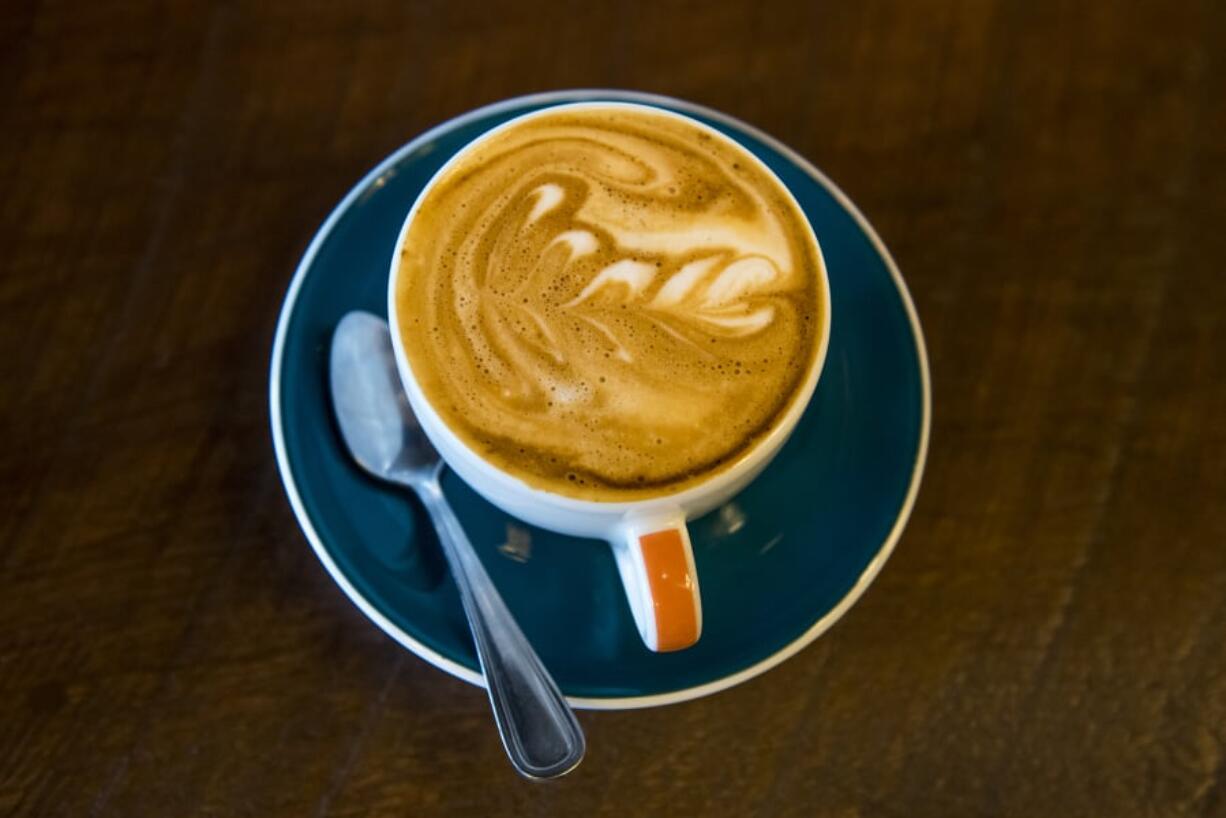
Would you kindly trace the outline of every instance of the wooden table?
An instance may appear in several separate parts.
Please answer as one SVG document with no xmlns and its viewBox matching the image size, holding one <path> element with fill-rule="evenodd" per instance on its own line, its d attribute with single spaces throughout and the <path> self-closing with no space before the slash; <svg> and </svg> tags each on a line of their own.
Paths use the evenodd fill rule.
<svg viewBox="0 0 1226 818">
<path fill-rule="evenodd" d="M 380 3 L 6 3 L 0 17 L 0 815 L 21 816 L 833 815 L 1226 816 L 1226 7 L 1222 3 L 1001 2 L 691 3 Z M 873 220 L 907 276 L 926 330 L 933 371 L 935 417 L 927 476 L 909 529 L 878 583 L 834 631 L 774 672 L 725 694 L 652 712 L 581 714 L 591 752 L 575 775 L 547 787 L 520 781 L 505 762 L 482 694 L 405 653 L 363 618 L 328 579 L 296 527 L 274 470 L 265 402 L 268 357 L 277 310 L 294 265 L 323 216 L 363 172 L 412 135 L 465 109 L 519 93 L 577 85 L 648 89 L 715 106 L 777 135 L 826 170 Z"/>
</svg>

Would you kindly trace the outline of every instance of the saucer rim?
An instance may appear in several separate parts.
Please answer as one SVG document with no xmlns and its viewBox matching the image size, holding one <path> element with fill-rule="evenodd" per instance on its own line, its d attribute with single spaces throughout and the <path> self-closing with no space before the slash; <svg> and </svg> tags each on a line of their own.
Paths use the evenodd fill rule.
<svg viewBox="0 0 1226 818">
<path fill-rule="evenodd" d="M 740 131 L 764 143 L 813 178 L 852 216 L 884 261 L 898 291 L 912 329 L 920 372 L 922 395 L 920 436 L 907 493 L 890 531 L 872 559 L 841 599 L 796 639 L 758 662 L 709 682 L 664 693 L 636 696 L 566 697 L 573 707 L 596 710 L 625 710 L 668 705 L 704 697 L 735 686 L 764 673 L 786 661 L 826 632 L 857 602 L 891 556 L 914 508 L 927 458 L 931 415 L 931 386 L 925 339 L 909 290 L 891 254 L 864 215 L 843 191 L 804 157 L 766 133 L 734 117 L 696 103 L 652 93 L 610 89 L 575 89 L 517 96 L 475 108 L 428 129 L 389 154 L 355 184 L 327 216 L 302 255 L 280 308 L 271 355 L 269 378 L 269 412 L 278 473 L 296 519 L 321 564 L 353 604 L 395 641 L 432 665 L 468 683 L 484 688 L 483 676 L 419 642 L 376 609 L 337 566 L 315 528 L 298 491 L 290 463 L 282 422 L 281 376 L 285 342 L 299 292 L 321 246 L 342 216 L 381 176 L 419 148 L 439 136 L 472 121 L 519 107 L 599 98 L 661 106 L 704 117 Z"/>
</svg>

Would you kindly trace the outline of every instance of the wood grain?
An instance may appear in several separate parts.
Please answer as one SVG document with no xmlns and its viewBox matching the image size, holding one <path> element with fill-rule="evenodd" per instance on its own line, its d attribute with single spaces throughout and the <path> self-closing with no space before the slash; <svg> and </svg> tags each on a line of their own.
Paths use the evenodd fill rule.
<svg viewBox="0 0 1226 818">
<path fill-rule="evenodd" d="M 1218 3 L 1007 2 L 1003 0 L 834 3 L 374 3 L 44 3 L 8 3 L 0 14 L 0 815 L 24 816 L 309 815 L 1226 816 L 1226 230 L 1226 7 Z M 343 600 L 306 546 L 278 486 L 266 424 L 267 357 L 278 306 L 295 263 L 322 217 L 358 176 L 410 136 L 465 109 L 519 93 L 582 85 L 646 89 L 707 103 L 770 131 L 827 170 L 875 223 L 907 276 L 928 336 L 936 405 L 929 471 L 908 533 L 873 590 L 829 635 L 771 674 L 718 696 L 650 713 L 582 714 L 591 754 L 575 775 L 547 787 L 520 782 L 503 759 L 482 694 L 406 655 Z"/>
</svg>

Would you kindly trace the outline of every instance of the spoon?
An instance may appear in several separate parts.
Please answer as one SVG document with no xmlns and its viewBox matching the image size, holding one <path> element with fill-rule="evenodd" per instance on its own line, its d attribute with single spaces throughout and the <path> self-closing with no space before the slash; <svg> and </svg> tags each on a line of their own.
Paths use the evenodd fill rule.
<svg viewBox="0 0 1226 818">
<path fill-rule="evenodd" d="M 580 763 L 585 751 L 585 738 L 572 710 L 518 626 L 483 567 L 461 525 L 440 489 L 439 477 L 444 463 L 418 425 L 400 382 L 387 323 L 370 313 L 350 312 L 340 321 L 333 337 L 330 361 L 330 383 L 334 408 L 343 437 L 357 463 L 375 477 L 410 488 L 420 497 L 435 527 L 461 597 L 504 748 L 519 773 L 533 779 L 547 779 L 564 775 Z"/>
</svg>

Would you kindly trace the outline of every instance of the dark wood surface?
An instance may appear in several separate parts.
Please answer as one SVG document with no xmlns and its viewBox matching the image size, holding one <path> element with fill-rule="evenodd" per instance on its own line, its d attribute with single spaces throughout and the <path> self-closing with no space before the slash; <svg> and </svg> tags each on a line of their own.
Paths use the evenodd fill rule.
<svg viewBox="0 0 1226 818">
<path fill-rule="evenodd" d="M 623 3 L 45 3 L 0 8 L 0 814 L 20 816 L 823 815 L 1226 816 L 1226 14 L 1223 3 L 1001 2 Z M 362 173 L 414 134 L 465 109 L 519 93 L 579 85 L 647 89 L 710 104 L 772 132 L 830 173 L 874 222 L 907 276 L 928 336 L 936 407 L 927 476 L 909 530 L 875 587 L 830 634 L 767 676 L 711 698 L 650 712 L 583 714 L 590 756 L 573 776 L 546 787 L 518 780 L 505 761 L 482 694 L 407 655 L 360 615 L 326 576 L 295 525 L 274 469 L 264 395 L 276 312 L 295 263 L 324 215 Z"/>
</svg>

